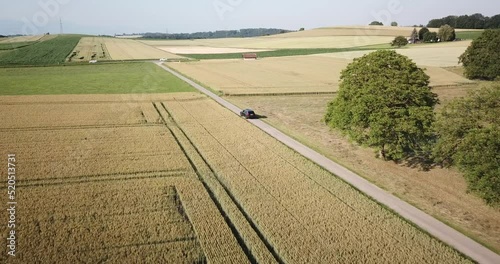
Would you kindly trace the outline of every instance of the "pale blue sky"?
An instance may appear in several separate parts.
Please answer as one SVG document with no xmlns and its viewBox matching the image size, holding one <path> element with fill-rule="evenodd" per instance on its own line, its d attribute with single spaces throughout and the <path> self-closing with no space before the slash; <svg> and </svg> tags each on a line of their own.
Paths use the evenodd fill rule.
<svg viewBox="0 0 500 264">
<path fill-rule="evenodd" d="M 111 34 L 150 32 L 167 32 L 172 33 L 206 31 L 260 27 L 269 27 L 295 30 L 301 27 L 309 28 L 344 25 L 365 25 L 374 20 L 382 20 L 383 22 L 396 21 L 401 25 L 425 24 L 431 19 L 454 14 L 458 15 L 480 13 L 489 16 L 500 14 L 500 5 L 497 0 L 440 0 L 360 0 L 344 1 L 322 0 L 174 0 L 145 0 L 139 1 L 123 0 L 119 1 L 115 0 L 0 0 L 0 34 L 26 34 L 48 32 L 59 33 L 59 18 L 63 19 L 64 33 Z"/>
</svg>

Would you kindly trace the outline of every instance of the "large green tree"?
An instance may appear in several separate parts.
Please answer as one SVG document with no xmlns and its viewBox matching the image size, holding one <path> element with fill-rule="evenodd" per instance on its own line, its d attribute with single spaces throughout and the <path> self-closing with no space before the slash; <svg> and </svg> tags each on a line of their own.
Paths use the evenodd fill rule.
<svg viewBox="0 0 500 264">
<path fill-rule="evenodd" d="M 500 203 L 500 84 L 486 86 L 464 98 L 458 99 L 445 106 L 436 123 L 436 129 L 438 137 L 434 152 L 436 161 L 448 166 L 455 165 L 463 172 L 469 183 L 469 188 L 477 193 L 489 203 Z"/>
<path fill-rule="evenodd" d="M 437 42 L 438 38 L 437 33 L 435 32 L 428 32 L 424 34 L 423 41 L 427 43 L 433 43 Z"/>
<path fill-rule="evenodd" d="M 448 25 L 444 25 L 442 26 L 441 26 L 438 32 L 438 36 L 442 42 L 446 42 L 455 40 L 456 36 L 455 29 L 452 27 Z"/>
<path fill-rule="evenodd" d="M 429 85 L 429 77 L 410 59 L 393 51 L 387 50 L 381 50 L 369 54 L 357 59 L 342 71 L 340 88 L 337 97 L 329 104 L 325 119 L 327 125 L 342 131 L 358 143 L 378 148 L 384 158 L 395 160 L 401 160 L 420 153 L 426 148 L 432 137 L 432 127 L 435 117 L 433 109 L 437 102 L 437 96 L 431 92 Z"/>
<path fill-rule="evenodd" d="M 500 76 L 500 30 L 486 30 L 480 37 L 472 42 L 463 55 L 459 58 L 465 69 L 465 75 L 470 79 L 477 79 L 494 80 Z"/>
<path fill-rule="evenodd" d="M 403 36 L 399 36 L 395 38 L 391 44 L 393 46 L 401 47 L 402 46 L 406 46 L 408 44 L 408 40 Z"/>
<path fill-rule="evenodd" d="M 425 39 L 424 38 L 424 35 L 429 32 L 431 31 L 426 27 L 424 27 L 420 29 L 418 33 L 420 41 L 421 40 Z"/>
</svg>

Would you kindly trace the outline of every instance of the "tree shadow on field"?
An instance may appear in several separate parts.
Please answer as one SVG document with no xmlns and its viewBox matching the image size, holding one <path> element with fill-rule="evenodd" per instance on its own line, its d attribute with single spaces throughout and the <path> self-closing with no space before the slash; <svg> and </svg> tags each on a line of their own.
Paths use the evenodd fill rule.
<svg viewBox="0 0 500 264">
<path fill-rule="evenodd" d="M 417 169 L 423 171 L 429 171 L 441 165 L 440 164 L 436 163 L 433 159 L 427 156 L 411 156 L 397 163 L 403 166 L 405 166 L 413 169 Z"/>
<path fill-rule="evenodd" d="M 264 115 L 259 115 L 257 113 L 255 119 L 267 119 L 268 117 Z"/>
</svg>

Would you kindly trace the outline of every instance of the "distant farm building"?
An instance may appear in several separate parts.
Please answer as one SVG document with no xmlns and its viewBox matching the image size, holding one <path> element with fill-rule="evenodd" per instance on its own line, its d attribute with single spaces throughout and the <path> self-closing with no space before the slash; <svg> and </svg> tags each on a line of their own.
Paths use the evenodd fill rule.
<svg viewBox="0 0 500 264">
<path fill-rule="evenodd" d="M 256 60 L 258 57 L 257 53 L 245 53 L 243 54 L 242 55 L 243 59 L 246 60 Z"/>
</svg>

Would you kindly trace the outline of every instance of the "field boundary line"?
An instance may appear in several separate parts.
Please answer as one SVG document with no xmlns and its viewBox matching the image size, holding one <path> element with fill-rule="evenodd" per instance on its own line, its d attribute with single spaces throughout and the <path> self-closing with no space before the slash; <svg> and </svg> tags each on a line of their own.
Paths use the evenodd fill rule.
<svg viewBox="0 0 500 264">
<path fill-rule="evenodd" d="M 436 238 L 467 256 L 480 263 L 500 263 L 500 256 L 494 252 L 449 226 L 408 203 L 387 192 L 353 172 L 292 138 L 266 123 L 261 120 L 248 120 L 263 131 L 330 172 L 348 183 L 352 186 L 381 204 L 389 208 L 404 218 Z M 170 68 L 158 62 L 155 64 L 174 75 L 208 96 L 224 107 L 236 114 L 239 115 L 241 109 L 218 96 L 200 85 L 170 69 Z"/>
</svg>

